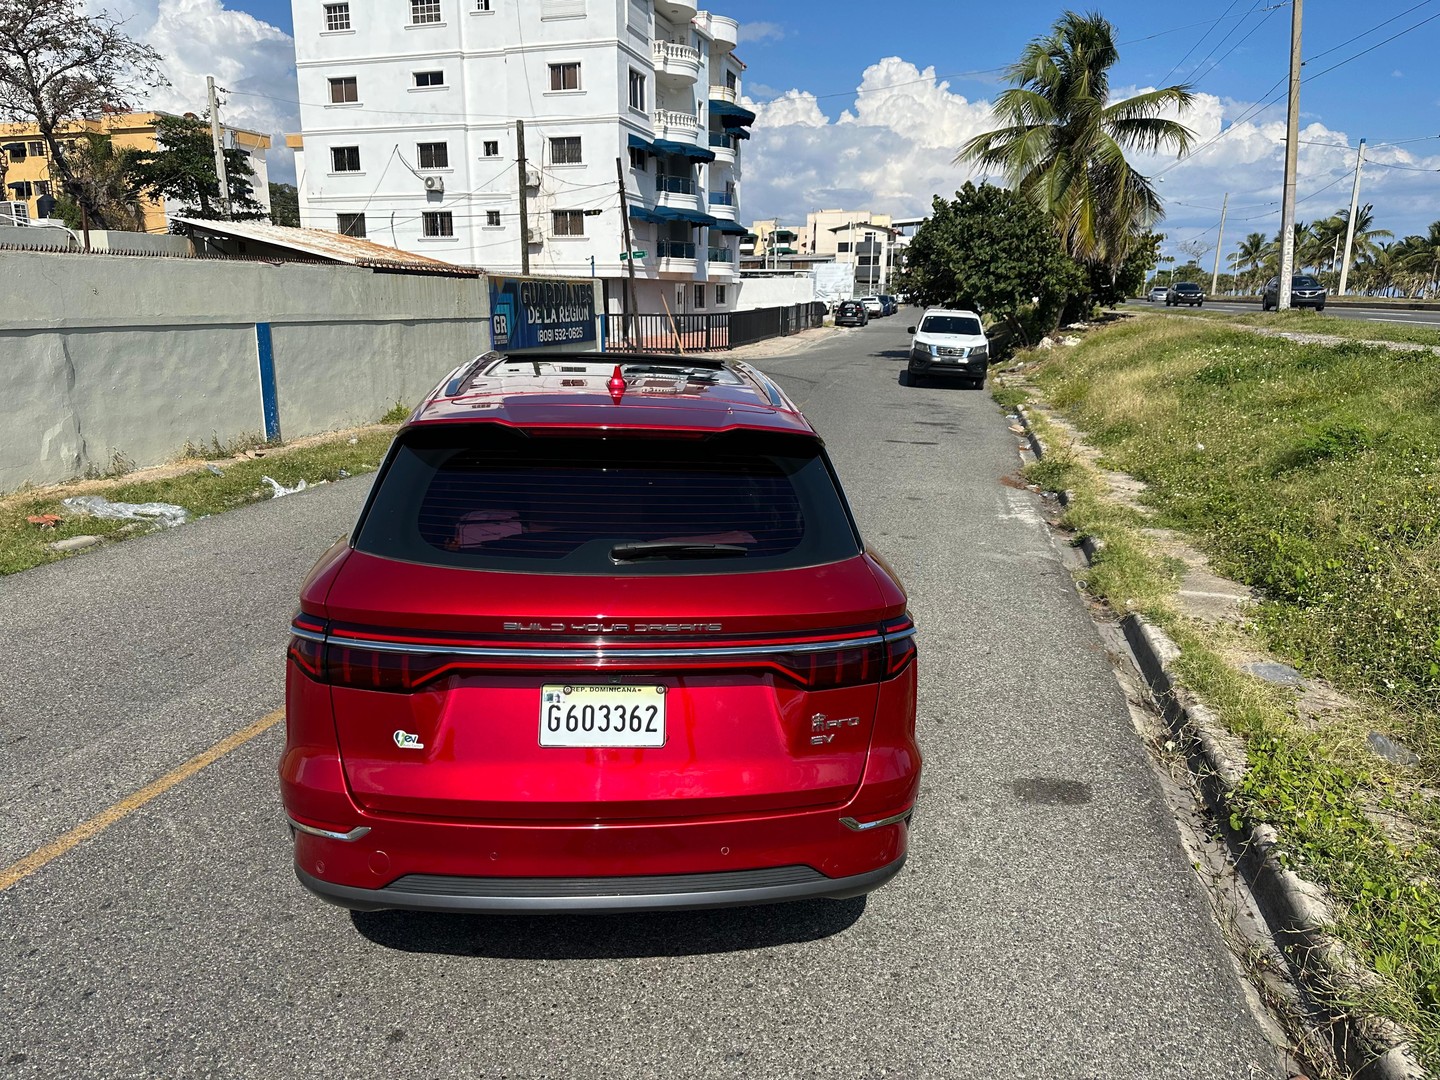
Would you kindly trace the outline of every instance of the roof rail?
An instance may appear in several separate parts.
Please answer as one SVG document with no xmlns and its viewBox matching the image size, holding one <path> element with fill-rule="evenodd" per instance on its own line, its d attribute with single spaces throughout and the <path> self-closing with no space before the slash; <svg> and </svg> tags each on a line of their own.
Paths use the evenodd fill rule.
<svg viewBox="0 0 1440 1080">
<path fill-rule="evenodd" d="M 502 358 L 502 354 L 492 350 L 481 354 L 460 367 L 455 372 L 446 382 L 441 396 L 448 397 L 456 397 L 473 378 L 481 365 L 489 361 Z"/>
</svg>

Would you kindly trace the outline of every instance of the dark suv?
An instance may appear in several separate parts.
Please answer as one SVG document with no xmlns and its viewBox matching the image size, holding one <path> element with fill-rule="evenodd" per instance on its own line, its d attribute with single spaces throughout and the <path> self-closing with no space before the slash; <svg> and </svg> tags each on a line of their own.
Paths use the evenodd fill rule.
<svg viewBox="0 0 1440 1080">
<path fill-rule="evenodd" d="M 1308 275 L 1298 274 L 1292 276 L 1290 304 L 1292 308 L 1312 307 L 1318 312 L 1323 311 L 1327 295 L 1327 289 L 1314 278 Z M 1262 310 L 1267 312 L 1278 307 L 1279 277 L 1274 277 L 1267 282 L 1262 293 Z"/>
<path fill-rule="evenodd" d="M 1165 297 L 1166 306 L 1176 306 L 1182 304 L 1188 304 L 1192 306 L 1203 306 L 1204 298 L 1204 292 L 1198 284 L 1187 282 L 1177 282 L 1168 288 Z"/>
<path fill-rule="evenodd" d="M 303 585 L 290 640 L 280 786 L 302 884 L 342 907 L 480 911 L 693 908 L 863 894 L 889 881 L 902 867 L 922 763 L 916 741 L 915 632 L 897 576 L 862 541 L 820 437 L 775 382 L 745 364 L 673 356 L 625 362 L 588 354 L 506 356 L 490 353 L 452 372 L 399 430 L 352 535 L 325 552 Z"/>
<path fill-rule="evenodd" d="M 870 318 L 869 312 L 860 300 L 844 300 L 839 303 L 835 310 L 835 326 L 866 326 Z"/>
</svg>

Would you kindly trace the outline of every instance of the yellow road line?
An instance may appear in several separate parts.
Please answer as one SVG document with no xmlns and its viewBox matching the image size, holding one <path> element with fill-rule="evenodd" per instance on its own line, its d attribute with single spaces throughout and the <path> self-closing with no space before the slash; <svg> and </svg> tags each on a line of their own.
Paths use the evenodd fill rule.
<svg viewBox="0 0 1440 1080">
<path fill-rule="evenodd" d="M 168 773 L 75 827 L 55 840 L 25 857 L 0 870 L 0 892 L 4 892 L 51 862 L 115 824 L 212 763 L 273 727 L 283 719 L 285 711 L 281 707 L 203 751 Z"/>
</svg>

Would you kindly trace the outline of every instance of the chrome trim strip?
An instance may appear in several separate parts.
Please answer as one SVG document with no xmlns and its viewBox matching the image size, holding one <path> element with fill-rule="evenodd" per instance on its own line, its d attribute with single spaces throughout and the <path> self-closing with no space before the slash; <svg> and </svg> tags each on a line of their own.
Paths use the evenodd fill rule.
<svg viewBox="0 0 1440 1080">
<path fill-rule="evenodd" d="M 347 842 L 353 842 L 365 836 L 372 830 L 369 826 L 358 826 L 344 833 L 322 829 L 300 823 L 287 815 L 287 819 L 292 829 L 312 835 Z"/>
<path fill-rule="evenodd" d="M 883 640 L 887 642 L 916 636 L 917 628 L 913 625 L 908 628 L 903 630 L 887 633 L 883 635 Z"/>
<path fill-rule="evenodd" d="M 853 831 L 862 832 L 900 822 L 909 819 L 913 813 L 913 807 L 901 813 L 877 820 L 868 822 L 861 822 L 852 817 L 843 817 L 839 819 L 842 824 Z"/>
<path fill-rule="evenodd" d="M 292 636 L 324 644 L 327 638 L 324 633 L 301 628 L 292 625 L 290 631 Z"/>
<path fill-rule="evenodd" d="M 629 649 L 598 646 L 587 648 L 555 648 L 551 649 L 426 645 L 331 636 L 329 644 L 377 651 L 427 655 L 434 654 L 504 659 L 509 658 L 560 660 L 580 660 L 602 658 L 658 659 L 695 658 L 699 659 L 828 652 L 833 650 L 883 644 L 886 638 L 878 635 L 834 641 L 728 648 Z M 892 635 L 897 638 L 906 634 Z"/>
</svg>

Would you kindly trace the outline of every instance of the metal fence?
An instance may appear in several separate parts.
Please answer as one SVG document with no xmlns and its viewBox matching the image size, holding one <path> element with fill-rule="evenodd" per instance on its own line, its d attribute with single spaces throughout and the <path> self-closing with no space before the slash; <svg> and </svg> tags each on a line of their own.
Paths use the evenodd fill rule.
<svg viewBox="0 0 1440 1080">
<path fill-rule="evenodd" d="M 641 353 L 706 352 L 725 350 L 740 345 L 775 337 L 786 336 L 823 325 L 824 303 L 813 303 L 726 313 L 698 314 L 605 314 L 606 351 Z"/>
</svg>

